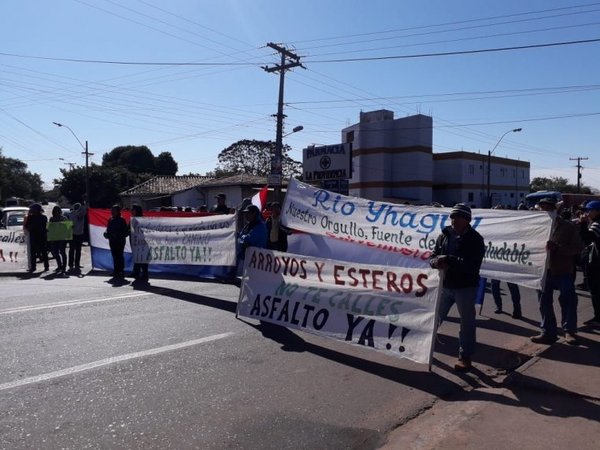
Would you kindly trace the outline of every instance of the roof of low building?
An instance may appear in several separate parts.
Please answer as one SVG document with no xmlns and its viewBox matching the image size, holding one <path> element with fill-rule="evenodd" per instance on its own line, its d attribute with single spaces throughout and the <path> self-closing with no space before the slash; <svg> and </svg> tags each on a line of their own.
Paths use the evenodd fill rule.
<svg viewBox="0 0 600 450">
<path fill-rule="evenodd" d="M 189 189 L 205 183 L 213 179 L 213 178 L 205 176 L 194 175 L 172 176 L 160 175 L 154 177 L 147 181 L 120 193 L 119 196 L 138 196 L 164 194 L 171 194 Z"/>
</svg>

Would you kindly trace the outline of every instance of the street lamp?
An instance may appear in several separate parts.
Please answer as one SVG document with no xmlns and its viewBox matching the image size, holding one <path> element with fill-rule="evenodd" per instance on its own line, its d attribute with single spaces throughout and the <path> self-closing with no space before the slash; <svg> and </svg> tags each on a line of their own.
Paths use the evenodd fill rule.
<svg viewBox="0 0 600 450">
<path fill-rule="evenodd" d="M 491 156 L 502 140 L 506 135 L 512 132 L 518 132 L 522 131 L 522 128 L 515 128 L 504 133 L 497 142 L 491 151 L 488 151 L 488 156 L 487 179 L 487 195 L 488 207 L 492 207 L 492 201 L 490 189 L 491 187 Z"/>
<path fill-rule="evenodd" d="M 60 160 L 64 162 L 64 164 L 69 166 L 69 170 L 74 170 L 75 165 L 76 164 L 71 162 L 66 160 L 67 159 L 60 157 L 62 158 L 57 158 Z"/>
<path fill-rule="evenodd" d="M 294 127 L 291 132 L 283 135 L 282 137 L 286 137 L 292 134 L 303 130 L 305 128 L 301 125 Z"/>
<path fill-rule="evenodd" d="M 91 203 L 89 181 L 89 157 L 94 154 L 88 151 L 88 141 L 86 140 L 84 145 L 72 129 L 67 125 L 62 124 L 57 122 L 52 122 L 54 125 L 68 129 L 78 142 L 85 152 L 81 153 L 85 155 L 85 190 L 86 200 L 89 207 L 91 207 Z"/>
</svg>

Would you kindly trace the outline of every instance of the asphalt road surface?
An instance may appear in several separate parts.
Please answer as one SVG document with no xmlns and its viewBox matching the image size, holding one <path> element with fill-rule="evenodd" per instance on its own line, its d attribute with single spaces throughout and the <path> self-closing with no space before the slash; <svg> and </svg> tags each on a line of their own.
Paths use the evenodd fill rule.
<svg viewBox="0 0 600 450">
<path fill-rule="evenodd" d="M 451 370 L 457 349 L 457 323 L 452 317 L 444 325 L 437 341 L 433 373 L 427 372 L 427 367 L 360 348 L 269 325 L 239 320 L 234 317 L 239 288 L 233 285 L 187 280 L 153 279 L 149 288 L 137 289 L 129 284 L 110 284 L 105 273 L 87 273 L 82 277 L 56 277 L 52 275 L 0 275 L 0 449 L 158 448 L 245 449 L 366 449 L 380 447 L 391 430 L 430 407 L 439 398 L 449 398 L 469 381 Z M 525 320 L 517 323 L 507 315 L 493 317 L 490 298 L 482 320 L 490 329 L 507 328 L 503 342 L 491 342 L 484 326 L 479 332 L 479 359 L 475 357 L 480 376 L 492 376 L 523 364 L 527 356 L 518 350 L 534 333 L 537 316 L 533 292 L 525 292 L 523 300 Z"/>
</svg>

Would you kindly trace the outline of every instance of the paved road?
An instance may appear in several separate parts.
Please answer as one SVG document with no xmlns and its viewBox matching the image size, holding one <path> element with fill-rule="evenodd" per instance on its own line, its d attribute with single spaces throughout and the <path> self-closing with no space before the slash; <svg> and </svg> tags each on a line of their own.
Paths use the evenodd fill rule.
<svg viewBox="0 0 600 450">
<path fill-rule="evenodd" d="M 234 315 L 239 288 L 226 284 L 162 279 L 152 281 L 152 287 L 142 291 L 126 285 L 111 285 L 104 274 L 90 274 L 82 278 L 1 276 L 0 286 L 0 448 L 177 448 L 236 448 L 319 449 L 376 448 L 384 443 L 389 431 L 430 407 L 436 400 L 460 391 L 471 379 L 455 375 L 450 368 L 455 358 L 457 325 L 453 317 L 443 326 L 436 349 L 434 369 L 431 374 L 421 365 L 285 329 L 237 320 Z M 535 334 L 536 305 L 531 291 L 524 294 L 524 321 L 515 321 L 507 315 L 494 316 L 488 303 L 481 318 L 476 376 L 491 377 L 516 368 L 528 360 L 528 336 Z M 498 343 L 499 329 L 505 331 Z"/>
</svg>

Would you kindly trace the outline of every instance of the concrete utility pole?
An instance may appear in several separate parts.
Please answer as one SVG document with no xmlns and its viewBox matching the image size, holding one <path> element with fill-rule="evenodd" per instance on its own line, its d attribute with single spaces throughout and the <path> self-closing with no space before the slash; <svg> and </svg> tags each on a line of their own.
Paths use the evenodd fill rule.
<svg viewBox="0 0 600 450">
<path fill-rule="evenodd" d="M 87 205 L 91 208 L 91 200 L 89 180 L 89 157 L 94 155 L 88 151 L 88 143 L 87 139 L 84 146 L 79 138 L 71 128 L 67 125 L 60 123 L 56 122 L 52 122 L 55 126 L 67 128 L 79 143 L 84 150 L 81 154 L 85 155 L 85 192 Z"/>
<path fill-rule="evenodd" d="M 273 43 L 269 43 L 266 45 L 280 53 L 281 59 L 280 64 L 272 67 L 262 67 L 267 73 L 278 72 L 280 76 L 279 87 L 278 111 L 275 116 L 277 119 L 275 155 L 271 164 L 271 178 L 269 183 L 275 187 L 275 199 L 280 202 L 282 178 L 282 150 L 283 128 L 283 121 L 286 116 L 283 114 L 284 100 L 284 80 L 286 70 L 296 67 L 301 67 L 305 68 L 300 62 L 300 57 L 283 47 Z"/>
<path fill-rule="evenodd" d="M 577 162 L 577 193 L 581 193 L 581 180 L 582 176 L 581 171 L 583 167 L 581 164 L 582 159 L 583 160 L 588 160 L 588 158 L 586 157 L 579 157 L 575 158 L 568 158 L 571 160 L 576 160 Z"/>
</svg>

